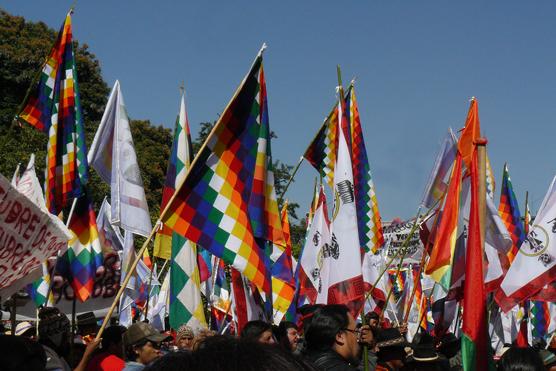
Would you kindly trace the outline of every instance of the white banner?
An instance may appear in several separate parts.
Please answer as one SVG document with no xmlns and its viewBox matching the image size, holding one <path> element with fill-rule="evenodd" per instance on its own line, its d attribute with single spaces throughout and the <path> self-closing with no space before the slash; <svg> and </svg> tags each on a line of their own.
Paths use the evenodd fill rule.
<svg viewBox="0 0 556 371">
<path fill-rule="evenodd" d="M 60 250 L 62 254 L 67 248 L 67 243 L 71 236 L 69 231 L 58 218 L 41 209 L 23 194 L 16 190 L 4 176 L 0 175 L 0 289 L 4 289 L 15 284 L 19 280 L 29 275 L 41 267 L 41 262 L 54 255 Z"/>
</svg>

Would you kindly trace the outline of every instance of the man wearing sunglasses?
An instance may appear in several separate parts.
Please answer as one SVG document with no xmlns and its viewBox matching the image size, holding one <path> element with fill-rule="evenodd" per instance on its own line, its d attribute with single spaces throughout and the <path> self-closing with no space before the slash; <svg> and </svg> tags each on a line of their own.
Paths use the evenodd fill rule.
<svg viewBox="0 0 556 371">
<path fill-rule="evenodd" d="M 326 305 L 316 311 L 312 319 L 310 324 L 306 330 L 305 337 L 307 344 L 307 358 L 317 369 L 335 371 L 352 370 L 356 368 L 360 360 L 362 345 L 366 345 L 371 346 L 373 342 L 373 335 L 368 325 L 357 329 L 356 323 L 348 308 L 344 305 Z"/>
<path fill-rule="evenodd" d="M 168 340 L 170 337 L 159 333 L 152 325 L 142 322 L 137 322 L 130 326 L 124 335 L 124 342 L 128 361 L 123 371 L 139 371 L 143 369 L 161 356 L 160 346 L 162 342 Z"/>
</svg>

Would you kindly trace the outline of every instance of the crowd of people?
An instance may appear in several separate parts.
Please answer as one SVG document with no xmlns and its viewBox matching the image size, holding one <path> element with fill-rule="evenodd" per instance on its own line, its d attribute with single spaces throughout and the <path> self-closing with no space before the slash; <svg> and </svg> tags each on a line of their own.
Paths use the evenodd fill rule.
<svg viewBox="0 0 556 371">
<path fill-rule="evenodd" d="M 462 370 L 461 344 L 454 334 L 446 333 L 437 339 L 425 332 L 418 332 L 409 343 L 406 338 L 407 326 L 391 327 L 375 313 L 367 313 L 363 324 L 355 319 L 345 305 L 318 305 L 301 308 L 302 317 L 299 324 L 285 321 L 276 326 L 260 320 L 249 321 L 242 329 L 240 336 L 222 335 L 210 330 L 196 330 L 184 325 L 174 331 L 160 332 L 149 323 L 137 322 L 128 327 L 113 325 L 106 328 L 99 340 L 94 340 L 98 327 L 94 316 L 84 316 L 78 320 L 78 336 L 72 335 L 69 319 L 55 308 L 44 308 L 40 311 L 38 327 L 22 321 L 12 332 L 0 335 L 0 369 L 8 371 L 38 370 L 119 371 L 153 371 L 266 370 L 270 371 L 299 370 L 378 370 Z M 541 345 L 537 348 L 509 346 L 501 356 L 494 359 L 497 369 L 503 371 L 556 370 L 556 348 Z"/>
</svg>

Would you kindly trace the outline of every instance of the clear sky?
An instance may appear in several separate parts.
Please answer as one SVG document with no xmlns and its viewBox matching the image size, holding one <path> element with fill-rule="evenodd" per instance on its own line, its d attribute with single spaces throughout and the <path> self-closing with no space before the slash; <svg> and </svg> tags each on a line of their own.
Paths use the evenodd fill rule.
<svg viewBox="0 0 556 371">
<path fill-rule="evenodd" d="M 488 149 L 497 182 L 497 201 L 504 162 L 508 162 L 512 180 L 522 211 L 526 189 L 530 192 L 531 208 L 536 211 L 556 171 L 556 44 L 556 1 L 399 1 L 393 0 L 355 1 L 200 1 L 80 0 L 74 15 L 74 37 L 87 44 L 100 61 L 104 78 L 110 86 L 119 78 L 130 117 L 172 127 L 178 110 L 180 82 L 184 80 L 192 132 L 196 133 L 200 122 L 214 120 L 223 109 L 264 41 L 268 44 L 265 61 L 271 128 L 279 137 L 273 141 L 273 157 L 294 165 L 318 129 L 335 100 L 336 65 L 341 64 L 345 85 L 354 77 L 367 148 L 381 212 L 385 221 L 396 216 L 407 218 L 415 214 L 440 142 L 449 126 L 458 129 L 463 126 L 471 95 L 477 97 L 483 133 L 489 140 Z M 58 29 L 72 1 L 2 0 L 0 6 L 10 12 Z M 300 203 L 305 213 L 316 171 L 304 162 L 287 196 Z"/>
</svg>

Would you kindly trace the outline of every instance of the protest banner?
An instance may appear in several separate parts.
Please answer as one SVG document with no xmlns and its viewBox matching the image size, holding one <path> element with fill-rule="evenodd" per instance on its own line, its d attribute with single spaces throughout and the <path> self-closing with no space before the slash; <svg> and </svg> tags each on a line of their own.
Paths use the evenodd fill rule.
<svg viewBox="0 0 556 371">
<path fill-rule="evenodd" d="M 407 221 L 398 223 L 390 222 L 383 222 L 383 231 L 386 249 L 387 259 L 397 256 L 392 262 L 393 267 L 398 264 L 401 257 L 404 256 L 403 264 L 420 264 L 424 247 L 419 235 L 419 233 L 414 233 L 411 237 L 406 248 L 398 254 L 398 251 L 406 241 L 415 221 L 412 219 Z"/>
<path fill-rule="evenodd" d="M 0 174 L 0 296 L 4 297 L 16 291 L 36 277 L 36 270 L 40 271 L 41 262 L 54 255 L 59 251 L 63 253 L 67 248 L 67 243 L 71 236 L 70 232 L 58 218 L 35 205 L 31 200 L 14 188 L 6 178 Z"/>
</svg>

